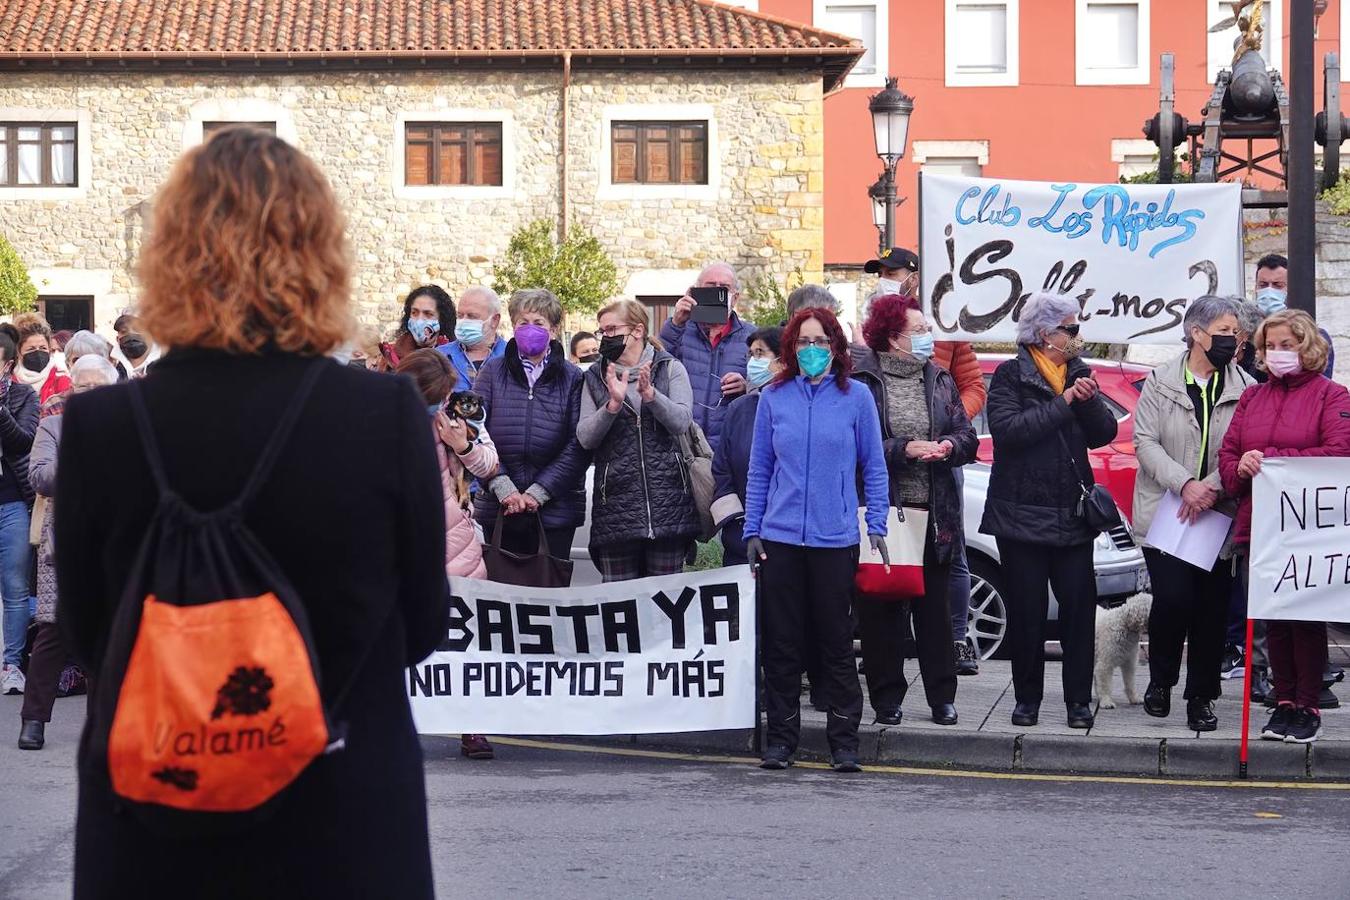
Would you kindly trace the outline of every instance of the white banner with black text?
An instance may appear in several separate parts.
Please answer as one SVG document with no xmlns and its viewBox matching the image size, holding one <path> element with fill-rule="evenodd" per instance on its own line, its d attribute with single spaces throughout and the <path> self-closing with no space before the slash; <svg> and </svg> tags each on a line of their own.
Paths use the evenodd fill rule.
<svg viewBox="0 0 1350 900">
<path fill-rule="evenodd" d="M 1283 458 L 1265 458 L 1252 486 L 1253 500 L 1248 614 L 1250 618 L 1323 622 L 1350 622 L 1350 458 Z"/>
<path fill-rule="evenodd" d="M 408 692 L 417 729 L 424 734 L 462 733 L 576 735 L 705 731 L 754 727 L 756 690 L 755 589 L 747 566 L 583 587 L 540 589 L 451 577 L 452 610 L 447 638 L 431 656 L 407 671 Z"/>
<path fill-rule="evenodd" d="M 1082 336 L 1089 342 L 1134 343 L 1179 343 L 1184 313 L 1190 301 L 1205 294 L 1244 294 L 1240 184 L 1090 184 L 1040 182 L 922 174 L 920 185 L 920 255 L 925 310 L 938 340 L 1015 341 L 1019 312 L 1030 294 L 1043 291 L 1071 296 L 1081 307 Z"/>
</svg>

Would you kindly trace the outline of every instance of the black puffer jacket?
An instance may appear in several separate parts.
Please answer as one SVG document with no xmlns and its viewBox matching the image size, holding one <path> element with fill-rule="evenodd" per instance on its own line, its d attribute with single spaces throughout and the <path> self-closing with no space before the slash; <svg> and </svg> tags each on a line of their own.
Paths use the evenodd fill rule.
<svg viewBox="0 0 1350 900">
<path fill-rule="evenodd" d="M 693 539 L 701 529 L 688 474 L 680 454 L 679 441 L 658 422 L 646 404 L 641 406 L 640 420 L 626 402 L 594 455 L 595 474 L 589 546 L 594 549 L 634 540 L 677 538 Z M 608 401 L 608 391 L 603 381 L 606 362 L 600 362 L 586 371 L 584 383 L 599 407 Z M 666 395 L 669 387 L 669 368 L 675 358 L 663 351 L 655 351 L 652 380 L 656 389 Z"/>
<path fill-rule="evenodd" d="M 0 408 L 0 451 L 3 455 L 2 464 L 13 472 L 18 482 L 20 492 L 25 502 L 31 505 L 36 496 L 28 477 L 29 455 L 35 437 L 39 419 L 39 407 L 38 396 L 30 386 L 11 381 L 5 385 L 3 408 Z"/>
<path fill-rule="evenodd" d="M 585 519 L 584 479 L 590 456 L 577 443 L 576 432 L 580 409 L 581 371 L 567 361 L 562 345 L 554 340 L 545 368 L 531 388 L 513 339 L 502 356 L 486 361 L 471 388 L 484 398 L 487 431 L 497 449 L 500 469 L 523 492 L 536 482 L 549 493 L 550 500 L 539 509 L 545 528 L 579 527 Z M 498 515 L 499 506 L 496 495 L 487 488 L 478 491 L 475 500 L 475 517 L 489 535 Z"/>
<path fill-rule="evenodd" d="M 1050 389 L 1024 345 L 1015 357 L 997 368 L 989 389 L 987 412 L 994 444 L 994 457 L 981 532 L 1024 542 L 1052 546 L 1072 546 L 1093 541 L 1098 534 L 1075 513 L 1081 494 L 1079 477 L 1088 487 L 1094 483 L 1087 450 L 1106 445 L 1117 436 L 1117 421 L 1101 397 L 1068 405 Z M 1092 374 L 1085 361 L 1075 359 L 1068 364 L 1066 386 Z"/>
<path fill-rule="evenodd" d="M 929 502 L 931 535 L 938 562 L 948 563 L 963 532 L 961 494 L 952 470 L 974 461 L 978 448 L 978 439 L 965 412 L 955 380 L 949 372 L 930 362 L 926 363 L 922 372 L 931 430 L 928 435 L 894 435 L 889 426 L 886 381 L 876 352 L 866 347 L 852 346 L 850 350 L 853 358 L 853 377 L 867 386 L 876 401 L 881 422 L 887 468 L 890 475 L 892 502 L 898 494 L 897 482 L 902 472 L 914 465 L 928 465 L 930 487 Z M 951 441 L 954 449 L 948 460 L 937 463 L 918 463 L 905 457 L 905 446 L 911 440 Z"/>
</svg>

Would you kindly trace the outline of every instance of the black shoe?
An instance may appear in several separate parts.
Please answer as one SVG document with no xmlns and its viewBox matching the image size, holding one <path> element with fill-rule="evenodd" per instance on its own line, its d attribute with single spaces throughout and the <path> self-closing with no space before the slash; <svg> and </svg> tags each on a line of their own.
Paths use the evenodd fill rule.
<svg viewBox="0 0 1350 900">
<path fill-rule="evenodd" d="M 1144 695 L 1143 704 L 1144 711 L 1152 717 L 1165 718 L 1170 715 L 1171 696 L 1170 689 L 1150 681 Z"/>
<path fill-rule="evenodd" d="M 1340 708 L 1340 704 L 1339 700 L 1335 693 L 1328 687 L 1324 687 L 1319 694 L 1318 707 L 1323 710 Z"/>
<path fill-rule="evenodd" d="M 1328 687 L 1345 679 L 1345 671 L 1342 667 L 1332 664 L 1328 664 L 1327 670 L 1325 671 L 1323 679 L 1324 687 Z"/>
<path fill-rule="evenodd" d="M 759 768 L 771 770 L 783 770 L 792 765 L 792 753 L 786 746 L 770 746 L 763 755 Z"/>
<path fill-rule="evenodd" d="M 1029 703 L 1017 702 L 1014 707 L 1011 718 L 1012 724 L 1020 726 L 1036 726 L 1038 723 L 1039 703 Z"/>
<path fill-rule="evenodd" d="M 1317 740 L 1321 732 L 1321 717 L 1315 709 L 1305 708 L 1295 712 L 1286 731 L 1284 738 L 1284 742 L 1304 744 L 1311 743 Z"/>
<path fill-rule="evenodd" d="M 1208 732 L 1217 730 L 1218 719 L 1214 714 L 1212 701 L 1199 699 L 1192 699 L 1187 701 L 1187 723 L 1189 728 L 1198 732 Z"/>
<path fill-rule="evenodd" d="M 854 751 L 841 751 L 834 752 L 832 759 L 832 767 L 835 772 L 842 773 L 855 773 L 863 771 L 857 755 Z"/>
<path fill-rule="evenodd" d="M 889 726 L 895 726 L 901 724 L 903 713 L 900 707 L 877 711 L 874 724 Z"/>
<path fill-rule="evenodd" d="M 1253 667 L 1251 680 L 1250 701 L 1254 703 L 1264 703 L 1268 705 L 1273 705 L 1274 694 L 1273 687 L 1267 675 L 1267 670 L 1263 667 Z"/>
<path fill-rule="evenodd" d="M 953 703 L 946 703 L 932 708 L 932 720 L 935 724 L 947 726 L 957 725 L 958 715 Z"/>
<path fill-rule="evenodd" d="M 24 750 L 39 750 L 43 748 L 45 741 L 44 733 L 45 727 L 44 722 L 24 719 L 22 723 L 20 736 L 18 740 L 18 748 Z"/>
<path fill-rule="evenodd" d="M 1089 705 L 1082 703 L 1067 703 L 1067 721 L 1068 727 L 1078 729 L 1090 729 L 1094 723 L 1094 716 Z"/>
<path fill-rule="evenodd" d="M 1295 713 L 1294 708 L 1290 705 L 1279 705 L 1270 716 L 1266 725 L 1262 728 L 1260 736 L 1263 740 L 1283 741 Z"/>
<path fill-rule="evenodd" d="M 1225 679 L 1241 678 L 1244 674 L 1244 651 L 1242 647 L 1230 644 L 1226 646 L 1220 667 L 1220 678 Z"/>
<path fill-rule="evenodd" d="M 973 676 L 979 674 L 979 667 L 977 658 L 973 649 L 966 641 L 955 641 L 954 645 L 956 662 L 955 667 L 957 676 Z"/>
</svg>

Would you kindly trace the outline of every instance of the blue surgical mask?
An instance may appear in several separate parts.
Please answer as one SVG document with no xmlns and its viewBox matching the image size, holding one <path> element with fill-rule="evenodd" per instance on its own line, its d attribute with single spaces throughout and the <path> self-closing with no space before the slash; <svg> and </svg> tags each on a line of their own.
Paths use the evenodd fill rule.
<svg viewBox="0 0 1350 900">
<path fill-rule="evenodd" d="M 767 358 L 753 357 L 747 360 L 746 373 L 747 380 L 756 388 L 760 388 L 774 376 L 771 370 L 772 361 Z"/>
<path fill-rule="evenodd" d="M 929 333 L 930 334 L 914 335 L 909 336 L 911 347 L 910 351 L 912 355 L 925 361 L 929 360 L 933 354 L 935 341 L 933 335 Z"/>
<path fill-rule="evenodd" d="M 455 329 L 455 338 L 463 345 L 467 347 L 477 346 L 484 338 L 484 324 L 481 320 L 461 319 L 457 323 Z"/>
<path fill-rule="evenodd" d="M 797 351 L 797 359 L 801 372 L 810 378 L 815 378 L 824 374 L 830 366 L 832 355 L 830 350 L 824 347 L 812 345 Z"/>
<path fill-rule="evenodd" d="M 440 330 L 440 324 L 437 320 L 417 319 L 409 319 L 407 327 L 409 333 L 417 343 L 426 343 Z"/>
<path fill-rule="evenodd" d="M 1266 287 L 1257 291 L 1256 302 L 1264 314 L 1268 316 L 1286 309 L 1287 303 L 1287 291 L 1272 287 Z"/>
</svg>

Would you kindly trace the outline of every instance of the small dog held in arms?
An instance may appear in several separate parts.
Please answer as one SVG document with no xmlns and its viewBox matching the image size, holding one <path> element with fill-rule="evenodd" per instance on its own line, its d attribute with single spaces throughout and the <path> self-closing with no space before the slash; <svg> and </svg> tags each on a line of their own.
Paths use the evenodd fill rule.
<svg viewBox="0 0 1350 900">
<path fill-rule="evenodd" d="M 1123 605 L 1110 609 L 1099 609 L 1096 616 L 1095 635 L 1095 662 L 1094 681 L 1101 709 L 1113 709 L 1117 705 L 1111 694 L 1113 675 L 1117 668 L 1121 671 L 1127 702 L 1132 705 L 1142 703 L 1135 678 L 1142 634 L 1146 633 L 1152 601 L 1151 595 L 1142 593 L 1130 597 Z"/>
</svg>

